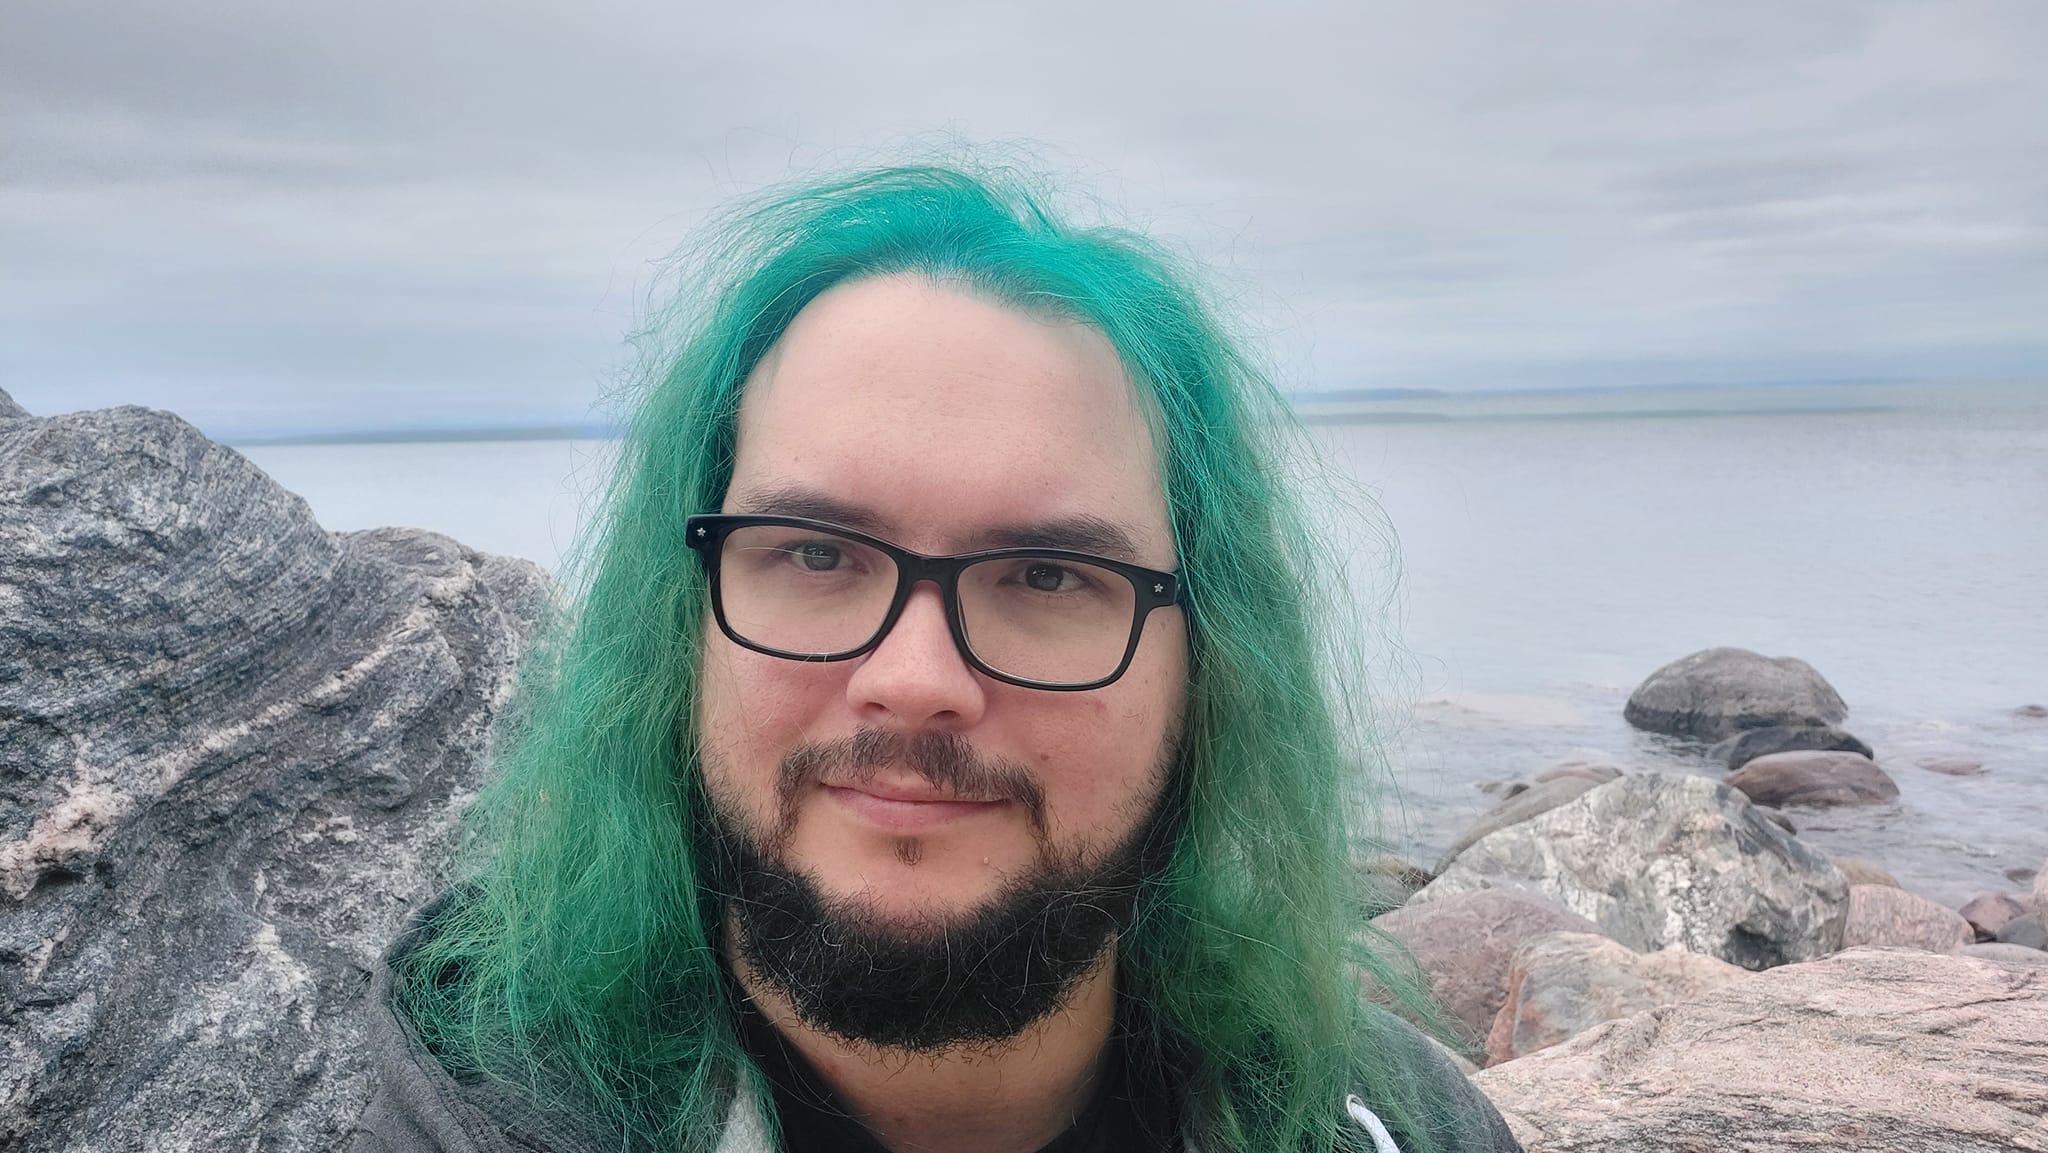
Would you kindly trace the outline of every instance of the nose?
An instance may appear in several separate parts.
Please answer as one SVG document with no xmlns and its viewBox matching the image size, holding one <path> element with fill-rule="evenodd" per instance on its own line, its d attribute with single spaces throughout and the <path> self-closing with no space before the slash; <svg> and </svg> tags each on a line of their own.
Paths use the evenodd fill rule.
<svg viewBox="0 0 2048 1153">
<path fill-rule="evenodd" d="M 949 626 L 941 593 L 933 584 L 919 583 L 912 591 L 898 619 L 877 647 L 858 659 L 847 686 L 849 702 L 864 721 L 906 733 L 930 729 L 956 731 L 970 727 L 981 719 L 986 702 L 983 681 L 963 659 Z"/>
</svg>

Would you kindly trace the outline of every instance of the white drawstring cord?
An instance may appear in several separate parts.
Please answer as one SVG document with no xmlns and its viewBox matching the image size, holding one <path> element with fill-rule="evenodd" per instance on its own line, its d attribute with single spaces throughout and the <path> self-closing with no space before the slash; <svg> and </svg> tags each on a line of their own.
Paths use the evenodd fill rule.
<svg viewBox="0 0 2048 1153">
<path fill-rule="evenodd" d="M 1355 1095 L 1348 1095 L 1345 1100 L 1345 1107 L 1350 1117 L 1367 1130 L 1373 1139 L 1376 1153 L 1402 1153 L 1380 1118 L 1374 1113 Z"/>
</svg>

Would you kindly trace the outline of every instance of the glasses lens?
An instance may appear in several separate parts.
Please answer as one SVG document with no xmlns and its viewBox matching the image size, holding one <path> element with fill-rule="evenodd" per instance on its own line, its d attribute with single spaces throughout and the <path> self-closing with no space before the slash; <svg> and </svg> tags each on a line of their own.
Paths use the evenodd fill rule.
<svg viewBox="0 0 2048 1153">
<path fill-rule="evenodd" d="M 859 648 L 877 632 L 886 614 L 899 578 L 893 559 L 855 540 L 807 527 L 758 525 L 735 529 L 726 536 L 719 562 L 720 598 L 728 627 L 751 643 L 791 655 L 826 656 Z"/>
<path fill-rule="evenodd" d="M 1051 684 L 1084 684 L 1113 674 L 1124 658 L 1135 618 L 1136 592 L 1130 581 L 1116 571 L 1064 558 L 1021 556 L 977 562 L 961 572 L 959 594 L 963 626 L 974 654 L 988 666 L 1010 676 Z"/>
</svg>

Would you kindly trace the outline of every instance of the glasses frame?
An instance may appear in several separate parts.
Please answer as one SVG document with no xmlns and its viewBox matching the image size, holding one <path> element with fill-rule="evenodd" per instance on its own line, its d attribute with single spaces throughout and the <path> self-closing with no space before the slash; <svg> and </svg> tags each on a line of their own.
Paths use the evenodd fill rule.
<svg viewBox="0 0 2048 1153">
<path fill-rule="evenodd" d="M 741 647 L 774 657 L 810 663 L 844 661 L 872 651 L 890 634 L 916 585 L 928 581 L 939 587 L 950 633 L 962 658 L 977 671 L 1003 683 L 1049 691 L 1086 691 L 1110 685 L 1128 670 L 1152 610 L 1181 604 L 1181 584 L 1176 573 L 1156 570 L 1088 553 L 1067 550 L 1024 547 L 994 549 L 944 556 L 927 556 L 871 535 L 829 522 L 791 516 L 706 514 L 689 517 L 685 523 L 686 542 L 697 552 L 705 570 L 714 617 L 723 635 Z M 726 619 L 720 582 L 720 560 L 725 539 L 738 528 L 776 526 L 811 529 L 854 540 L 887 556 L 895 563 L 899 581 L 883 619 L 873 635 L 857 647 L 827 654 L 797 653 L 765 646 L 739 635 Z M 959 575 L 971 564 L 1012 557 L 1028 557 L 1082 563 L 1116 573 L 1131 582 L 1135 596 L 1132 624 L 1121 659 L 1112 672 L 1096 680 L 1075 683 L 1039 681 L 1008 674 L 990 666 L 972 651 L 959 601 Z"/>
</svg>

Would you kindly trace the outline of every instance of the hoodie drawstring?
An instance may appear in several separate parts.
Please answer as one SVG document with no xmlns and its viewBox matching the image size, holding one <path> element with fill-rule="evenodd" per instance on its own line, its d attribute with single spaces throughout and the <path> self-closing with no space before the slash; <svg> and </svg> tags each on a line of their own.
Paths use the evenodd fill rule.
<svg viewBox="0 0 2048 1153">
<path fill-rule="evenodd" d="M 1351 1119 L 1364 1128 L 1372 1136 L 1375 1153 L 1402 1153 L 1381 1119 L 1355 1095 L 1348 1095 L 1345 1100 L 1345 1107 Z"/>
</svg>

